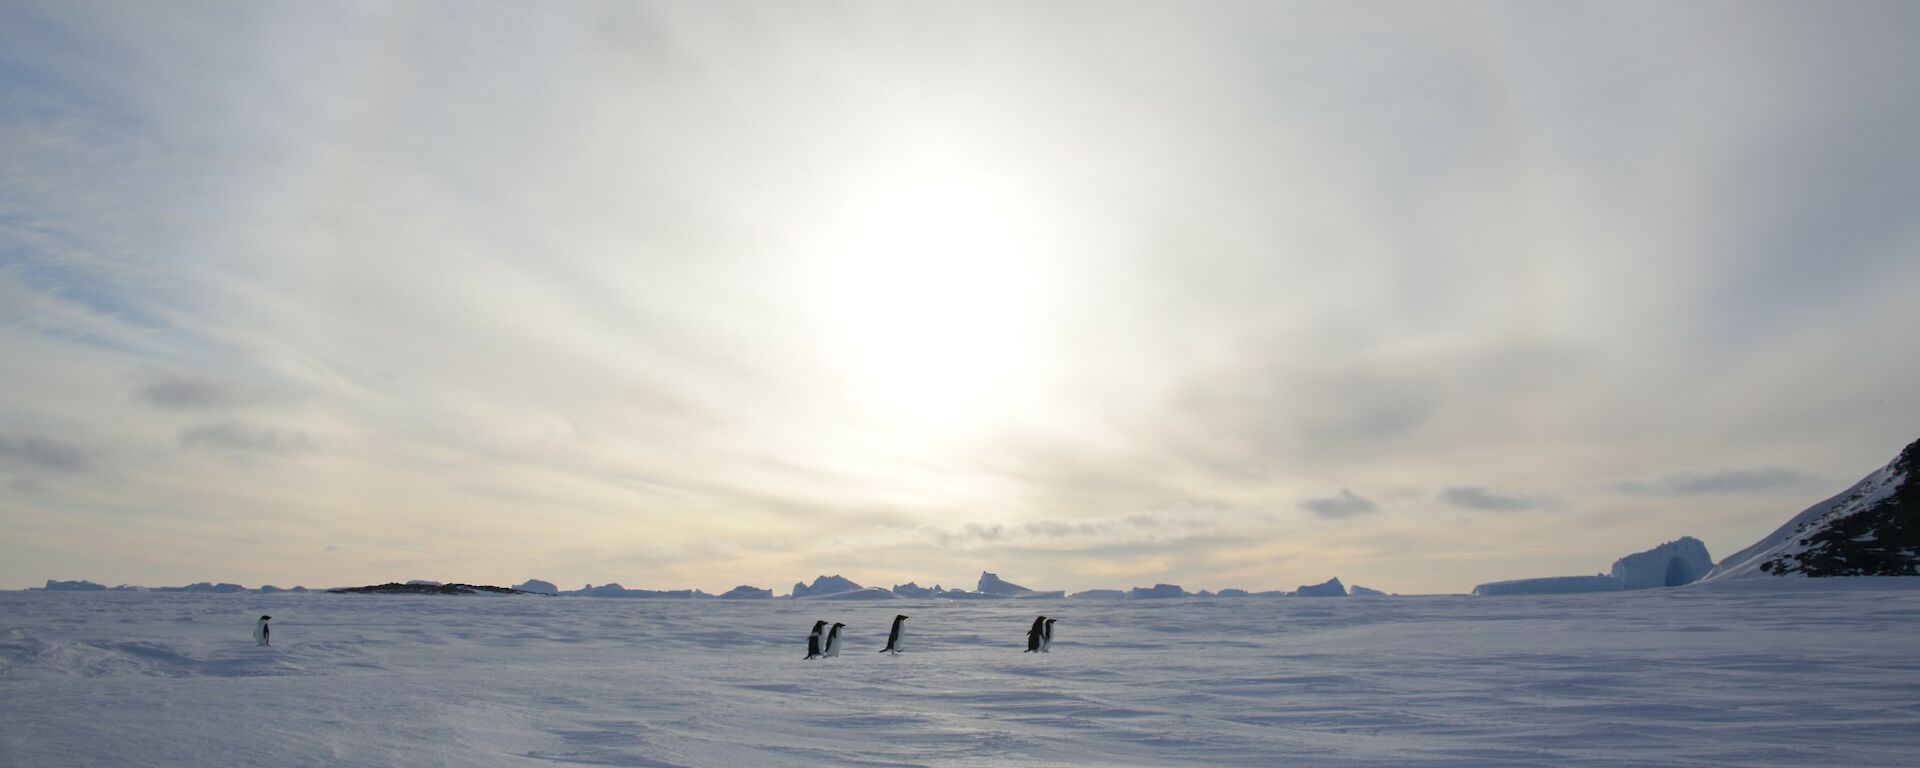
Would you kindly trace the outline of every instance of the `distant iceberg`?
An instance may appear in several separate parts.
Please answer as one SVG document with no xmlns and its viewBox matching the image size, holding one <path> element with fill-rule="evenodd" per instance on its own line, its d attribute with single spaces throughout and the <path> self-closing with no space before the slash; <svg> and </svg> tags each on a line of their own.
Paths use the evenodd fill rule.
<svg viewBox="0 0 1920 768">
<path fill-rule="evenodd" d="M 796 598 L 817 597 L 865 589 L 860 585 L 838 575 L 829 576 L 819 575 L 811 586 L 801 582 L 795 584 L 791 592 L 791 597 Z"/>
<path fill-rule="evenodd" d="M 104 591 L 109 589 L 103 585 L 89 581 L 83 580 L 64 581 L 48 579 L 43 589 L 47 591 Z"/>
<path fill-rule="evenodd" d="M 1326 582 L 1316 585 L 1302 585 L 1295 590 L 1294 595 L 1300 597 L 1345 597 L 1349 595 L 1339 578 L 1335 577 Z"/>
<path fill-rule="evenodd" d="M 1568 576 L 1510 580 L 1477 585 L 1473 591 L 1475 595 L 1563 594 L 1628 590 L 1681 586 L 1700 580 L 1712 570 L 1712 561 L 1704 544 L 1694 537 L 1685 536 L 1645 551 L 1625 556 L 1615 561 L 1609 573 L 1590 576 Z"/>
</svg>

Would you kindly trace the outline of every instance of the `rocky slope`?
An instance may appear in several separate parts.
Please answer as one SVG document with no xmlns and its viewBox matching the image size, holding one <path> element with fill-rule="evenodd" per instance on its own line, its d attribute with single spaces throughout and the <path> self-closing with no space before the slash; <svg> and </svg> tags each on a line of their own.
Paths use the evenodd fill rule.
<svg viewBox="0 0 1920 768">
<path fill-rule="evenodd" d="M 1920 483 L 1913 481 L 1912 470 L 1920 455 L 1920 441 L 1914 441 L 1889 463 L 1841 493 L 1805 510 L 1760 541 L 1722 561 L 1707 578 L 1713 580 L 1778 576 L 1920 576 Z"/>
</svg>

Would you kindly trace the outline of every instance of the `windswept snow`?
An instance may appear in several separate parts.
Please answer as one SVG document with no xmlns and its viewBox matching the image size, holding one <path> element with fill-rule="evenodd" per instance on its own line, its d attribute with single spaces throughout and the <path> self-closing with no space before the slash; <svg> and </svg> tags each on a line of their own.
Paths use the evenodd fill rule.
<svg viewBox="0 0 1920 768">
<path fill-rule="evenodd" d="M 0 766 L 399 766 L 1028 765 L 1911 766 L 1913 733 L 1920 732 L 1920 593 L 1913 578 L 1795 580 L 1793 590 L 1691 589 L 1508 598 L 1406 597 L 1389 600 L 1126 600 L 1048 604 L 1060 627 L 1052 654 L 1022 654 L 1032 604 L 1014 601 L 701 601 L 109 592 L 0 592 Z M 847 623 L 844 657 L 801 662 L 806 634 L 816 618 Z M 913 615 L 913 641 L 903 656 L 877 655 L 895 613 Z M 249 633 L 259 614 L 273 615 L 273 646 L 255 647 Z"/>
</svg>

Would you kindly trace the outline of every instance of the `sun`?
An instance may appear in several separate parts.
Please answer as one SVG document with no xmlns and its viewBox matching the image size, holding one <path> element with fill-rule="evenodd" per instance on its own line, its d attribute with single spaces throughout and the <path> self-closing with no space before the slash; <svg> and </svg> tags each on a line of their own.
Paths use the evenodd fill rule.
<svg viewBox="0 0 1920 768">
<path fill-rule="evenodd" d="M 1041 367 L 1049 284 L 1041 213 L 1021 191 L 987 169 L 920 161 L 890 173 L 852 197 L 825 240 L 816 287 L 828 325 L 828 352 L 862 407 L 898 425 L 952 432 L 987 426 L 1010 415 L 1032 392 Z"/>
</svg>

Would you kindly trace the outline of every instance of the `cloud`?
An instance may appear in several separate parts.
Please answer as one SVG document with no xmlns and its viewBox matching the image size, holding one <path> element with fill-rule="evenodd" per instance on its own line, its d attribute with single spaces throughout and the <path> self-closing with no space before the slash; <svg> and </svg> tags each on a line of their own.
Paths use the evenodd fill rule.
<svg viewBox="0 0 1920 768">
<path fill-rule="evenodd" d="M 1011 522 L 972 522 L 951 526 L 922 526 L 914 529 L 917 536 L 938 547 L 957 549 L 1010 548 L 1085 549 L 1144 544 L 1166 544 L 1217 535 L 1224 531 L 1267 522 L 1270 516 L 1255 510 L 1203 505 L 1182 506 L 1118 516 L 1080 519 L 1040 519 Z"/>
<path fill-rule="evenodd" d="M 268 425 L 257 425 L 237 420 L 194 425 L 182 429 L 178 436 L 179 445 L 186 448 L 242 453 L 253 453 L 286 456 L 311 452 L 317 449 L 315 441 L 303 431 Z"/>
<path fill-rule="evenodd" d="M 144 374 L 144 380 L 136 390 L 137 397 L 158 408 L 175 411 L 203 411 L 228 409 L 285 399 L 285 395 L 259 387 L 243 385 L 210 376 L 176 373 L 152 368 Z"/>
<path fill-rule="evenodd" d="M 1311 498 L 1299 502 L 1299 506 L 1324 519 L 1345 519 L 1360 515 L 1375 513 L 1381 508 L 1373 501 L 1355 494 L 1349 489 L 1343 487 L 1333 496 Z"/>
<path fill-rule="evenodd" d="M 1615 490 L 1628 493 L 1661 496 L 1693 496 L 1748 493 L 1810 487 L 1821 483 L 1821 478 L 1792 469 L 1775 466 L 1673 473 L 1642 481 L 1621 481 L 1612 485 Z"/>
<path fill-rule="evenodd" d="M 14 435 L 0 434 L 0 464 L 9 465 L 22 469 L 65 474 L 76 474 L 91 469 L 92 462 L 88 452 L 81 446 L 41 435 Z"/>
<path fill-rule="evenodd" d="M 1500 493 L 1483 486 L 1469 485 L 1465 486 L 1451 486 L 1441 489 L 1437 495 L 1442 502 L 1457 508 L 1479 511 L 1517 511 L 1537 509 L 1543 505 L 1541 501 L 1525 497 Z"/>
</svg>

